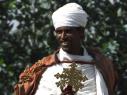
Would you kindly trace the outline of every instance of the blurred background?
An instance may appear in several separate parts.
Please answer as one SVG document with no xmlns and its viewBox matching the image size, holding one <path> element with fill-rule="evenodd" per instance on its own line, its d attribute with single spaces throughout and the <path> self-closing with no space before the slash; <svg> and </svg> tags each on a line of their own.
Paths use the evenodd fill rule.
<svg viewBox="0 0 127 95">
<path fill-rule="evenodd" d="M 13 90 L 14 84 L 18 81 L 18 77 L 21 72 L 28 66 L 30 66 L 39 59 L 53 52 L 58 46 L 55 38 L 53 34 L 54 29 L 52 25 L 51 15 L 56 9 L 69 2 L 75 2 L 80 4 L 86 11 L 89 15 L 89 21 L 85 30 L 86 34 L 86 38 L 84 40 L 86 43 L 86 47 L 91 46 L 100 47 L 102 52 L 107 56 L 112 59 L 117 70 L 119 75 L 119 84 L 116 90 L 116 95 L 127 95 L 127 4 L 126 0 L 0 0 L 0 95 L 13 95 Z"/>
</svg>

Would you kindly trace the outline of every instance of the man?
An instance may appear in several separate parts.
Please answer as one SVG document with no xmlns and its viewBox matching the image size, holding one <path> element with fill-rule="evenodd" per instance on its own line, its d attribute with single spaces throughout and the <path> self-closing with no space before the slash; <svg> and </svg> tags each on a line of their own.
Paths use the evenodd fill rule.
<svg viewBox="0 0 127 95">
<path fill-rule="evenodd" d="M 75 3 L 68 3 L 54 12 L 52 16 L 53 22 L 53 24 L 55 28 L 55 34 L 58 41 L 60 45 L 60 49 L 53 54 L 43 58 L 37 62 L 31 67 L 27 69 L 22 73 L 21 73 L 19 81 L 15 86 L 15 94 L 18 95 L 114 95 L 114 91 L 116 82 L 116 78 L 112 63 L 109 59 L 102 55 L 98 50 L 94 49 L 86 49 L 83 45 L 84 33 L 84 29 L 86 25 L 88 16 L 81 6 Z"/>
</svg>

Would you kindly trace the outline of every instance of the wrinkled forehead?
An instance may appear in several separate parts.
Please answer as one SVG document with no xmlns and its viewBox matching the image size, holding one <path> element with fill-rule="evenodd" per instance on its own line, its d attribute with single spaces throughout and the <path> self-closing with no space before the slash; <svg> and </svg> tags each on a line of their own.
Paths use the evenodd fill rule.
<svg viewBox="0 0 127 95">
<path fill-rule="evenodd" d="M 58 30 L 80 30 L 84 31 L 84 27 L 80 27 L 68 26 L 64 26 L 56 28 L 56 32 Z"/>
</svg>

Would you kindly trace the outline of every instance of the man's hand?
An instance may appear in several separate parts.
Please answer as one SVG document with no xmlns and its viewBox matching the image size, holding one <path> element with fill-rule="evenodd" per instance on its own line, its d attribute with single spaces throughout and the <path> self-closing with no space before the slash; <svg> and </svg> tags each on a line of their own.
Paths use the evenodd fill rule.
<svg viewBox="0 0 127 95">
<path fill-rule="evenodd" d="M 62 94 L 60 95 L 74 95 L 75 93 L 72 88 L 73 87 L 68 85 L 67 87 L 62 90 Z"/>
</svg>

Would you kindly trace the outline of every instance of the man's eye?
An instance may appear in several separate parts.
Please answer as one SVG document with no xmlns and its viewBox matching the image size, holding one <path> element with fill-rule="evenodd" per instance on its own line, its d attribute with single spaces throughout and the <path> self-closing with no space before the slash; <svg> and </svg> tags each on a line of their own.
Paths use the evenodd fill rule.
<svg viewBox="0 0 127 95">
<path fill-rule="evenodd" d="M 59 34 L 63 31 L 59 30 L 54 31 L 58 34 Z"/>
</svg>

